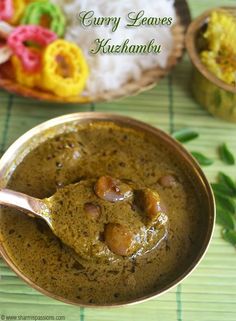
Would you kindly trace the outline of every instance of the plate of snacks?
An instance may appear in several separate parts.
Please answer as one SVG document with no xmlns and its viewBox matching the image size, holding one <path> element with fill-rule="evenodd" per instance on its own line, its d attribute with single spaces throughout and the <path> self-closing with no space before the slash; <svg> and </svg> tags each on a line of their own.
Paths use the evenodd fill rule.
<svg viewBox="0 0 236 321">
<path fill-rule="evenodd" d="M 185 31 L 190 21 L 190 14 L 186 1 L 178 0 L 165 0 L 160 3 L 154 0 L 147 2 L 143 0 L 127 3 L 122 1 L 110 2 L 106 0 L 97 1 L 91 0 L 88 5 L 86 0 L 73 0 L 69 2 L 65 0 L 1 0 L 0 9 L 0 87 L 22 96 L 53 102 L 85 103 L 111 100 L 138 93 L 153 86 L 174 67 L 183 55 Z"/>
</svg>

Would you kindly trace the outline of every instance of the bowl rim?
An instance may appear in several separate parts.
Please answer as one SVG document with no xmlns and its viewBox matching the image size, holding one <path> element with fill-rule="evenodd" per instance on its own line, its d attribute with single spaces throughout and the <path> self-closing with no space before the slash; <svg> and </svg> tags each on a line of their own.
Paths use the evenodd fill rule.
<svg viewBox="0 0 236 321">
<path fill-rule="evenodd" d="M 236 94 L 236 86 L 225 83 L 224 81 L 220 79 L 208 70 L 204 64 L 201 61 L 196 47 L 195 40 L 197 33 L 199 30 L 207 20 L 212 12 L 215 11 L 235 9 L 235 7 L 231 6 L 224 6 L 220 7 L 215 7 L 208 10 L 203 13 L 191 22 L 189 26 L 188 27 L 185 38 L 185 42 L 186 48 L 192 62 L 195 67 L 206 79 L 214 84 L 218 87 L 225 90 L 226 91 L 231 93 Z"/>
<path fill-rule="evenodd" d="M 81 302 L 76 302 L 70 299 L 64 298 L 45 289 L 38 285 L 23 273 L 19 269 L 9 257 L 0 239 L 0 254 L 11 269 L 22 279 L 33 288 L 45 295 L 51 298 L 56 299 L 65 303 L 82 307 L 103 308 L 122 307 L 137 304 L 159 296 L 170 290 L 181 282 L 196 268 L 203 258 L 208 248 L 213 235 L 216 213 L 215 201 L 212 189 L 203 171 L 197 162 L 187 150 L 176 140 L 162 130 L 154 127 L 146 123 L 133 118 L 110 113 L 90 112 L 79 112 L 57 117 L 42 123 L 34 127 L 18 138 L 6 151 L 0 160 L 0 188 L 4 187 L 5 181 L 4 177 L 7 170 L 7 164 L 12 162 L 20 148 L 29 141 L 29 139 L 41 134 L 53 127 L 72 122 L 81 123 L 88 123 L 100 121 L 108 122 L 112 122 L 116 124 L 123 125 L 151 134 L 156 135 L 160 139 L 171 145 L 175 150 L 183 159 L 183 160 L 188 162 L 192 172 L 201 183 L 208 203 L 208 225 L 201 247 L 198 251 L 195 258 L 188 267 L 184 269 L 182 273 L 175 279 L 163 287 L 162 289 L 141 297 L 123 302 L 104 304 L 88 304 Z"/>
</svg>

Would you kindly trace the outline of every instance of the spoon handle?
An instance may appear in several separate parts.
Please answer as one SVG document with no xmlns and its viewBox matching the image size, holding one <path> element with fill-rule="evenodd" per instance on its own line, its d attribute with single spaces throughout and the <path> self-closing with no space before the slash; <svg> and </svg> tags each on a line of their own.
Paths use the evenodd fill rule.
<svg viewBox="0 0 236 321">
<path fill-rule="evenodd" d="M 42 200 L 32 197 L 22 193 L 6 189 L 0 189 L 0 205 L 3 205 L 11 207 L 19 210 L 24 212 L 30 216 L 36 217 L 41 217 L 43 216 L 43 212 L 45 205 Z"/>
</svg>

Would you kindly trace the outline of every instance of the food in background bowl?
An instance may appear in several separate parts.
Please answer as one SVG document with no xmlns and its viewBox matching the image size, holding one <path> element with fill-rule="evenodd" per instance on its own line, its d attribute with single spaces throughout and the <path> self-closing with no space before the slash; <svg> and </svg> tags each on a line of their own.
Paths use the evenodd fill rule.
<svg viewBox="0 0 236 321">
<path fill-rule="evenodd" d="M 210 188 L 201 170 L 188 153 L 176 142 L 164 133 L 137 121 L 123 117 L 92 113 L 61 117 L 35 128 L 17 143 L 17 156 L 14 145 L 2 159 L 0 165 L 0 177 L 1 187 L 6 187 L 40 198 L 48 197 L 58 191 L 58 200 L 65 204 L 65 212 L 55 213 L 54 219 L 61 236 L 72 242 L 78 241 L 78 251 L 73 250 L 62 243 L 42 221 L 34 219 L 9 209 L 1 209 L 0 231 L 1 235 L 1 252 L 9 264 L 26 280 L 32 285 L 46 294 L 70 303 L 100 306 L 104 305 L 109 306 L 137 302 L 161 293 L 175 284 L 190 272 L 203 254 L 211 237 L 214 220 L 214 204 Z M 78 183 L 79 194 L 77 199 L 70 189 L 70 183 Z"/>
<path fill-rule="evenodd" d="M 235 7 L 223 7 L 209 10 L 205 12 L 197 18 L 189 25 L 186 36 L 186 44 L 187 50 L 193 64 L 193 78 L 191 84 L 191 88 L 195 99 L 213 115 L 221 118 L 230 122 L 236 122 L 236 98 L 235 75 L 235 41 L 236 33 L 234 16 L 236 11 Z"/>
<path fill-rule="evenodd" d="M 206 31 L 204 32 L 203 36 L 207 43 L 205 49 L 201 53 L 201 59 L 204 65 L 214 74 L 220 79 L 229 84 L 234 85 L 236 84 L 236 20 L 234 16 L 229 12 L 225 10 L 217 11 L 217 10 L 212 12 L 209 18 Z"/>
</svg>

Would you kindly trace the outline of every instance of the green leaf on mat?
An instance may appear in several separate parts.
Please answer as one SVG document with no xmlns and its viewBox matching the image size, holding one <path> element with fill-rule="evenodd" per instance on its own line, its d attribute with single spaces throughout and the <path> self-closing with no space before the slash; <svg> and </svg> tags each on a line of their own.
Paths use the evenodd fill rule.
<svg viewBox="0 0 236 321">
<path fill-rule="evenodd" d="M 219 182 L 226 185 L 234 194 L 236 197 L 236 183 L 234 183 L 234 181 L 228 176 L 222 172 L 219 172 L 218 179 L 219 177 Z"/>
<path fill-rule="evenodd" d="M 234 229 L 234 221 L 232 215 L 227 211 L 221 208 L 217 208 L 216 219 L 216 223 L 223 226 L 224 227 L 228 229 Z"/>
<path fill-rule="evenodd" d="M 199 135 L 198 133 L 188 128 L 183 128 L 185 129 L 182 129 L 173 133 L 172 136 L 177 140 L 182 143 L 185 143 L 191 140 L 196 139 Z"/>
<path fill-rule="evenodd" d="M 212 183 L 211 185 L 214 192 L 216 203 L 216 223 L 223 227 L 222 232 L 222 238 L 229 243 L 236 247 L 236 222 L 235 218 L 236 210 L 236 183 L 228 176 L 222 172 L 219 172 L 218 177 L 218 183 Z"/>
<path fill-rule="evenodd" d="M 234 200 L 217 192 L 214 192 L 215 197 L 217 206 L 219 206 L 224 209 L 228 211 L 232 214 L 235 214 L 235 204 Z"/>
<path fill-rule="evenodd" d="M 222 231 L 222 235 L 223 239 L 224 239 L 233 245 L 236 246 L 236 231 L 227 229 L 223 229 Z"/>
<path fill-rule="evenodd" d="M 226 144 L 225 143 L 223 144 L 219 147 L 219 151 L 220 159 L 225 163 L 230 165 L 234 165 L 235 164 L 235 160 L 234 156 L 231 152 Z"/>
<path fill-rule="evenodd" d="M 211 185 L 214 192 L 222 195 L 223 196 L 231 197 L 235 196 L 235 195 L 234 191 L 231 190 L 233 189 L 231 189 L 226 185 L 222 183 L 212 183 Z"/>
<path fill-rule="evenodd" d="M 196 160 L 197 160 L 200 165 L 204 166 L 208 166 L 213 164 L 214 162 L 213 160 L 208 158 L 201 153 L 193 151 L 192 153 L 191 151 L 191 153 Z"/>
</svg>

